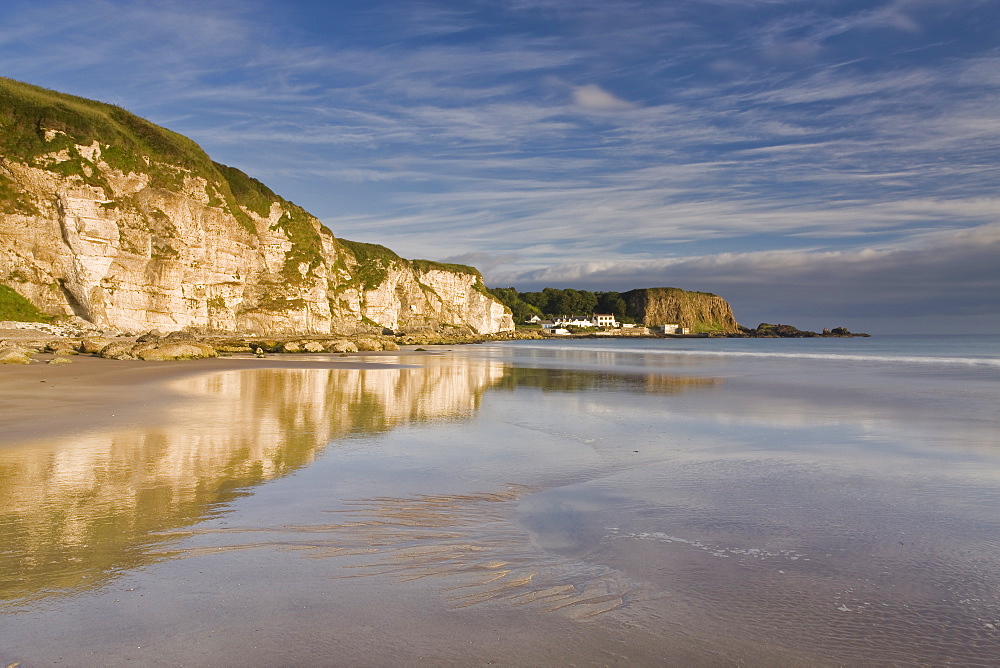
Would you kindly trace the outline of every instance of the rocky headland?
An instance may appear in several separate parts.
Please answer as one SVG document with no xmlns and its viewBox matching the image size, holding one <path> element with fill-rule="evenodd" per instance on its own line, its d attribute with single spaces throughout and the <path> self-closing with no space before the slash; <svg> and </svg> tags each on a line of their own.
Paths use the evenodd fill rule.
<svg viewBox="0 0 1000 668">
<path fill-rule="evenodd" d="M 724 298 L 716 294 L 692 291 L 669 287 L 657 287 L 632 290 L 621 294 L 628 307 L 628 314 L 638 322 L 642 322 L 648 327 L 656 327 L 668 324 L 675 324 L 698 333 L 730 334 L 741 331 L 731 308 Z"/>
<path fill-rule="evenodd" d="M 167 332 L 182 329 L 201 335 L 235 332 L 265 337 L 355 335 L 402 331 L 456 335 L 489 335 L 514 329 L 510 312 L 488 293 L 476 268 L 424 260 L 409 261 L 381 246 L 338 239 L 314 217 L 239 170 L 212 161 L 196 143 L 117 107 L 0 78 L 0 280 L 46 315 L 79 319 L 97 328 L 136 333 L 156 329 Z"/>
</svg>

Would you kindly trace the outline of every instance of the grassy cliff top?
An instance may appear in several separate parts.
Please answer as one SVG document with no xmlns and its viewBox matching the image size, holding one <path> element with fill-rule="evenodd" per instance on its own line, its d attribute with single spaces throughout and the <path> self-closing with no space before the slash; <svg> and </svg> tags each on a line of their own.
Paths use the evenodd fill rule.
<svg viewBox="0 0 1000 668">
<path fill-rule="evenodd" d="M 685 290 L 680 288 L 670 287 L 654 287 L 652 288 L 641 288 L 632 290 L 625 294 L 644 292 L 651 294 L 671 294 L 679 296 L 682 295 L 694 295 L 712 297 L 720 297 L 717 294 L 706 292 Z"/>
<path fill-rule="evenodd" d="M 58 150 L 71 141 L 76 144 L 88 145 L 96 141 L 139 156 L 144 155 L 153 160 L 181 166 L 197 172 L 213 172 L 212 162 L 200 147 L 192 140 L 140 118 L 120 107 L 79 97 L 0 77 L 0 145 L 6 157 L 28 162 L 40 155 Z M 46 141 L 45 130 L 54 130 L 65 134 L 67 138 Z"/>
<path fill-rule="evenodd" d="M 145 120 L 118 106 L 87 99 L 0 77 L 0 154 L 5 158 L 44 168 L 56 168 L 47 161 L 37 161 L 38 157 L 66 149 L 72 158 L 82 160 L 74 147 L 78 145 L 91 145 L 96 140 L 102 147 L 102 159 L 115 169 L 125 172 L 150 174 L 156 186 L 176 190 L 177 178 L 176 168 L 181 168 L 212 183 L 224 199 L 266 216 L 272 202 L 285 202 L 262 183 L 237 169 L 213 162 L 200 146 L 189 138 Z"/>
<path fill-rule="evenodd" d="M 414 268 L 422 272 L 426 272 L 434 270 L 468 274 L 475 276 L 478 280 L 482 281 L 482 275 L 480 271 L 474 267 L 468 265 L 440 262 L 432 260 L 420 259 L 410 261 Z"/>
</svg>

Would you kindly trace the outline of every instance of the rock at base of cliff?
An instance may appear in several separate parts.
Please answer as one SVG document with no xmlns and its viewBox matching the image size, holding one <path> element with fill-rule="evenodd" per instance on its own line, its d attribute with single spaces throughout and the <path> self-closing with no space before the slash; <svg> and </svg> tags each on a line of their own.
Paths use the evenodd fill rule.
<svg viewBox="0 0 1000 668">
<path fill-rule="evenodd" d="M 10 346 L 0 348 L 0 364 L 30 364 L 32 360 L 28 350 L 14 346 Z"/>
<path fill-rule="evenodd" d="M 147 361 L 166 361 L 190 359 L 199 359 L 217 357 L 217 353 L 214 348 L 206 344 L 193 341 L 164 341 L 152 345 L 146 344 L 133 350 L 133 354 L 140 359 Z"/>
<path fill-rule="evenodd" d="M 136 345 L 134 342 L 122 341 L 110 342 L 98 352 L 98 356 L 103 358 L 121 360 L 131 360 L 136 358 L 131 353 L 132 348 Z"/>
<path fill-rule="evenodd" d="M 354 353 L 358 352 L 358 348 L 353 342 L 346 340 L 339 340 L 328 343 L 326 347 L 326 351 L 332 353 Z"/>
<path fill-rule="evenodd" d="M 112 342 L 111 339 L 103 337 L 84 337 L 81 341 L 79 351 L 86 354 L 97 354 L 107 345 Z"/>
<path fill-rule="evenodd" d="M 384 349 L 384 345 L 381 340 L 373 338 L 358 338 L 355 342 L 358 351 L 380 351 Z"/>
<path fill-rule="evenodd" d="M 219 356 L 216 350 L 210 345 L 194 341 L 147 341 L 138 343 L 126 342 L 112 342 L 100 350 L 99 357 L 122 360 L 169 361 L 177 360 L 211 358 Z"/>
</svg>

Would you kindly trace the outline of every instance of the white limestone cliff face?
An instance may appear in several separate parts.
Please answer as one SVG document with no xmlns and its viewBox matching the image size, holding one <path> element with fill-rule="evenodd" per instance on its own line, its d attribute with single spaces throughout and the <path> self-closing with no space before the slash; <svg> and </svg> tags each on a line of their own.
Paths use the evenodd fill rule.
<svg viewBox="0 0 1000 668">
<path fill-rule="evenodd" d="M 194 329 L 264 335 L 375 332 L 383 330 L 439 330 L 483 334 L 513 329 L 510 312 L 484 292 L 478 274 L 421 268 L 403 260 L 389 259 L 373 267 L 364 265 L 319 222 L 285 201 L 274 201 L 266 217 L 245 208 L 238 218 L 218 196 L 213 184 L 176 167 L 178 188 L 154 187 L 148 175 L 118 172 L 101 159 L 102 146 L 76 146 L 77 158 L 62 150 L 45 156 L 51 166 L 75 159 L 83 165 L 84 175 L 64 175 L 52 170 L 0 158 L 0 175 L 16 185 L 31 211 L 0 212 L 0 282 L 10 285 L 44 311 L 56 315 L 76 315 L 99 326 L 128 331 Z M 368 284 L 358 276 L 375 274 L 383 280 Z"/>
<path fill-rule="evenodd" d="M 332 308 L 335 320 L 333 330 L 342 331 L 349 328 L 357 312 L 367 319 L 389 329 L 414 331 L 449 328 L 457 332 L 490 333 L 513 329 L 512 316 L 503 305 L 477 289 L 478 276 L 470 274 L 439 270 L 423 271 L 402 263 L 394 263 L 387 268 L 386 279 L 374 289 L 351 287 L 341 293 L 338 302 Z"/>
</svg>

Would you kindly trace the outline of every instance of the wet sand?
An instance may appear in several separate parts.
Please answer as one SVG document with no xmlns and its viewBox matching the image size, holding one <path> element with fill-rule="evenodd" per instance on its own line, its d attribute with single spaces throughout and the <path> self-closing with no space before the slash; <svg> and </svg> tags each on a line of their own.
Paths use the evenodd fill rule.
<svg viewBox="0 0 1000 668">
<path fill-rule="evenodd" d="M 302 356 L 151 363 L 76 358 L 71 365 L 0 368 L 2 398 L 26 413 L 0 415 L 0 432 L 30 434 L 30 444 L 5 434 L 0 446 L 0 543 L 0 582 L 0 665 L 122 665 L 129 663 L 225 665 L 843 665 L 901 663 L 981 663 L 1000 649 L 1000 609 L 995 452 L 988 447 L 992 424 L 967 394 L 963 403 L 983 419 L 965 425 L 945 419 L 952 407 L 933 408 L 941 378 L 923 395 L 905 381 L 858 393 L 855 369 L 826 368 L 822 391 L 803 392 L 797 369 L 783 374 L 769 361 L 769 381 L 718 361 L 656 369 L 602 357 L 559 361 L 557 368 L 516 367 L 480 349 L 356 357 Z M 941 445 L 946 436 L 970 450 Z"/>
<path fill-rule="evenodd" d="M 164 362 L 127 361 L 102 359 L 87 355 L 70 356 L 71 364 L 47 364 L 54 356 L 47 354 L 34 355 L 37 362 L 28 365 L 0 364 L 0 446 L 69 433 L 79 433 L 98 428 L 153 420 L 164 407 L 181 399 L 169 386 L 171 381 L 192 376 L 231 371 L 258 369 L 360 369 L 371 365 L 383 353 L 362 353 L 349 356 L 269 356 L 261 359 L 251 355 L 236 355 L 211 359 Z"/>
<path fill-rule="evenodd" d="M 81 471 L 59 489 L 49 473 L 3 502 L 39 519 L 36 539 L 52 544 L 51 557 L 39 552 L 30 558 L 54 565 L 2 574 L 8 602 L 0 611 L 0 662 L 28 665 L 122 665 L 136 662 L 259 665 L 263 662 L 302 665 L 468 664 L 706 665 L 737 656 L 779 666 L 786 659 L 737 640 L 666 637 L 612 616 L 596 625 L 585 620 L 626 604 L 610 580 L 579 585 L 546 582 L 526 535 L 510 526 L 510 514 L 524 491 L 405 497 L 410 484 L 383 480 L 365 489 L 405 495 L 362 503 L 354 517 L 344 525 L 290 526 L 287 518 L 264 520 L 268 532 L 230 532 L 206 519 L 205 509 L 240 498 L 224 494 L 205 507 L 178 488 L 186 478 L 205 481 L 210 474 L 204 463 L 191 476 L 175 470 L 172 496 L 193 509 L 164 512 L 156 506 L 132 510 L 132 495 L 154 488 L 163 473 L 135 482 L 154 461 L 138 459 L 151 441 L 182 444 L 211 431 L 206 422 L 218 422 L 225 441 L 238 431 L 237 406 L 199 407 L 213 378 L 257 378 L 263 373 L 333 373 L 342 385 L 351 371 L 381 375 L 427 353 L 403 352 L 391 355 L 339 357 L 238 357 L 171 363 L 103 360 L 80 355 L 67 365 L 38 364 L 0 368 L 0 469 L 15 470 L 21 462 L 76 460 Z M 113 543 L 96 535 L 79 545 L 60 526 L 70 505 L 81 522 L 120 524 L 114 513 L 123 513 L 130 528 Z M 133 489 L 124 500 L 92 474 L 102 469 L 115 478 L 133 478 Z M 305 399 L 273 390 L 263 392 L 284 410 Z M 244 424 L 253 431 L 251 414 L 264 423 L 263 410 L 246 407 Z M 215 447 L 204 441 L 180 459 L 187 460 Z M 491 522 L 503 531 L 487 538 L 479 529 Z M 456 545 L 456 532 L 461 525 L 473 531 Z M 520 566 L 509 550 L 528 549 Z M 314 448 L 325 447 L 328 435 L 316 438 Z M 238 486 L 260 484 L 250 477 Z M 453 409 L 438 405 L 442 417 Z M 245 389 L 235 392 L 247 404 Z"/>
</svg>

